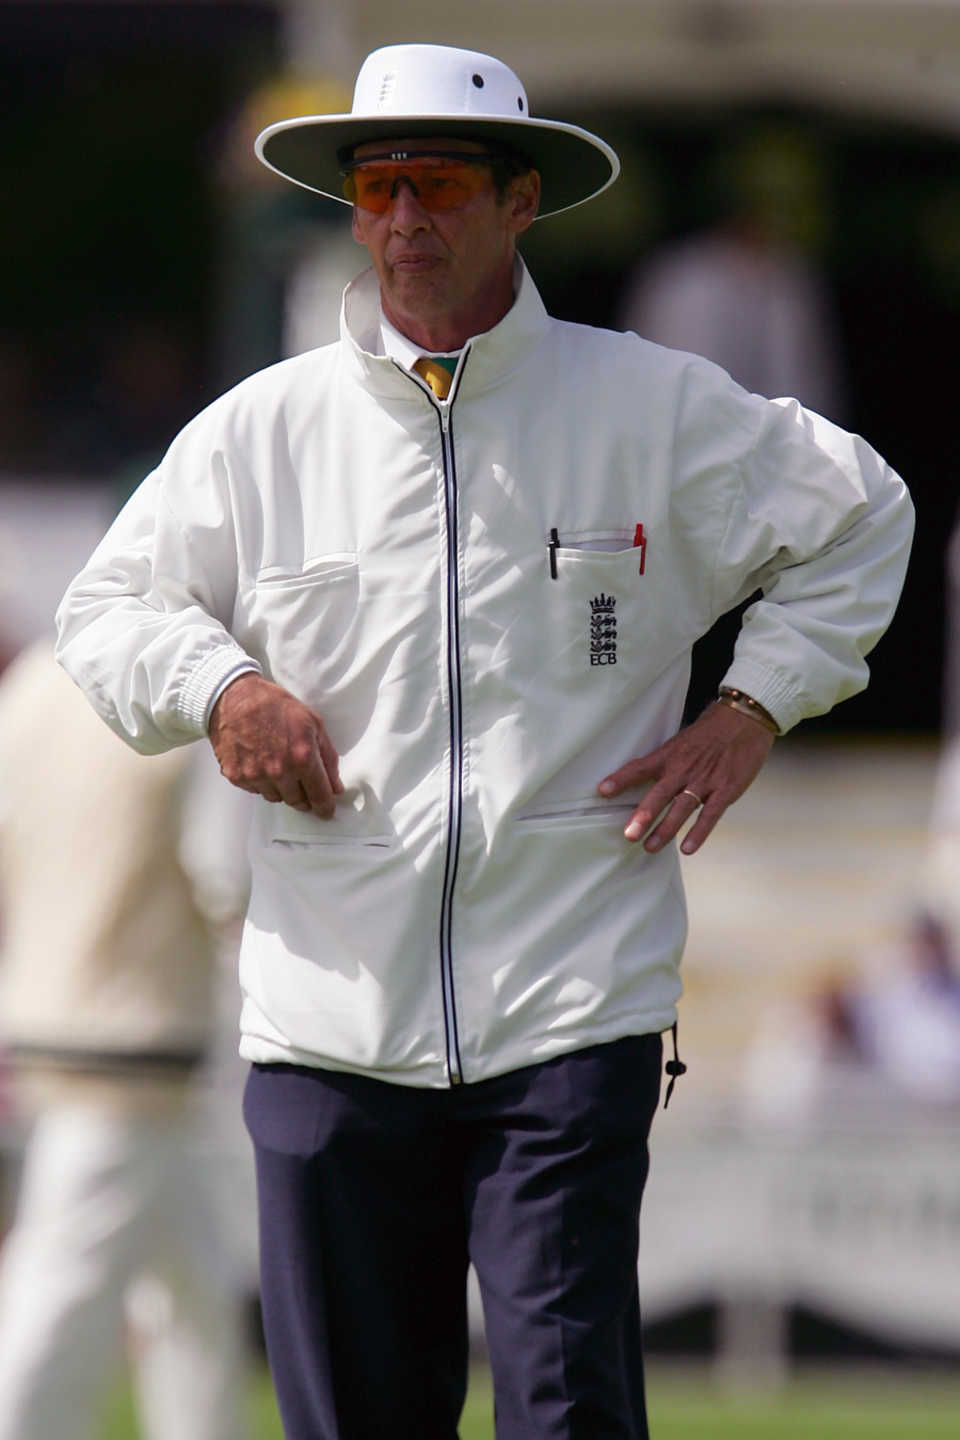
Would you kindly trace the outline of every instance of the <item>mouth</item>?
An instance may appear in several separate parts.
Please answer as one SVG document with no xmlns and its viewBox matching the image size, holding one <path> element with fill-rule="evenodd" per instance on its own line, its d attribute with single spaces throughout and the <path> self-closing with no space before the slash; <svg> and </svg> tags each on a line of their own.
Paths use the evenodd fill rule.
<svg viewBox="0 0 960 1440">
<path fill-rule="evenodd" d="M 440 263 L 440 257 L 433 254 L 421 252 L 407 252 L 390 258 L 389 262 L 390 266 L 395 272 L 413 274 L 431 269 Z"/>
</svg>

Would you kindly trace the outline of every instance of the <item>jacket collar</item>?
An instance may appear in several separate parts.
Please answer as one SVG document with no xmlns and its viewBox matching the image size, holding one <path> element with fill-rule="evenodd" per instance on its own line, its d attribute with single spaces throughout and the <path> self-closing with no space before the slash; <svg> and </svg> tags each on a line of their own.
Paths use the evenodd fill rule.
<svg viewBox="0 0 960 1440">
<path fill-rule="evenodd" d="M 510 310 L 492 329 L 470 339 L 463 349 L 469 352 L 459 390 L 467 394 L 480 392 L 500 383 L 523 364 L 542 339 L 549 326 L 549 317 L 534 283 L 523 261 L 517 256 L 515 275 L 515 301 Z M 367 388 L 377 394 L 410 397 L 410 381 L 391 358 L 375 353 L 379 346 L 380 304 L 377 277 L 372 268 L 367 268 L 344 291 L 341 315 L 341 338 L 349 367 Z"/>
</svg>

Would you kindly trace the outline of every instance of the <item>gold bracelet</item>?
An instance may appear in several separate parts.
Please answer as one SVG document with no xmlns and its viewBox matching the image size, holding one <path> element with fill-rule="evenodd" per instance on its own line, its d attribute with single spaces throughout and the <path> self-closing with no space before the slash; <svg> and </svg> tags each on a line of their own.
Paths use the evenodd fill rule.
<svg viewBox="0 0 960 1440">
<path fill-rule="evenodd" d="M 772 715 L 761 705 L 751 697 L 740 691 L 731 687 L 721 687 L 718 694 L 718 702 L 752 718 L 774 734 L 779 735 L 781 730 Z"/>
</svg>

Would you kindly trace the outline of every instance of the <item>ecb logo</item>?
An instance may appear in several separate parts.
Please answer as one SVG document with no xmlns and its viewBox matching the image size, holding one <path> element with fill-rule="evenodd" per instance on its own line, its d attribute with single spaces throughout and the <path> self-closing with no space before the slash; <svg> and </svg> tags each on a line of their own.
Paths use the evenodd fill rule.
<svg viewBox="0 0 960 1440">
<path fill-rule="evenodd" d="M 617 641 L 616 598 L 602 592 L 590 600 L 590 619 L 589 652 L 591 667 L 600 666 L 617 665 Z"/>
</svg>

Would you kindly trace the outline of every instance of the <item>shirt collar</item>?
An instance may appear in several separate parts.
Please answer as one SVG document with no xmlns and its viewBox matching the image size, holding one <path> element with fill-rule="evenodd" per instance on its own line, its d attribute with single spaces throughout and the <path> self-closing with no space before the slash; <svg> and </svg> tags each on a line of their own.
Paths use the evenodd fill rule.
<svg viewBox="0 0 960 1440">
<path fill-rule="evenodd" d="M 421 355 L 440 355 L 454 357 L 461 352 L 430 352 L 418 347 L 391 323 L 384 314 L 381 305 L 379 324 L 379 353 L 392 358 L 404 368 L 410 371 Z"/>
</svg>

